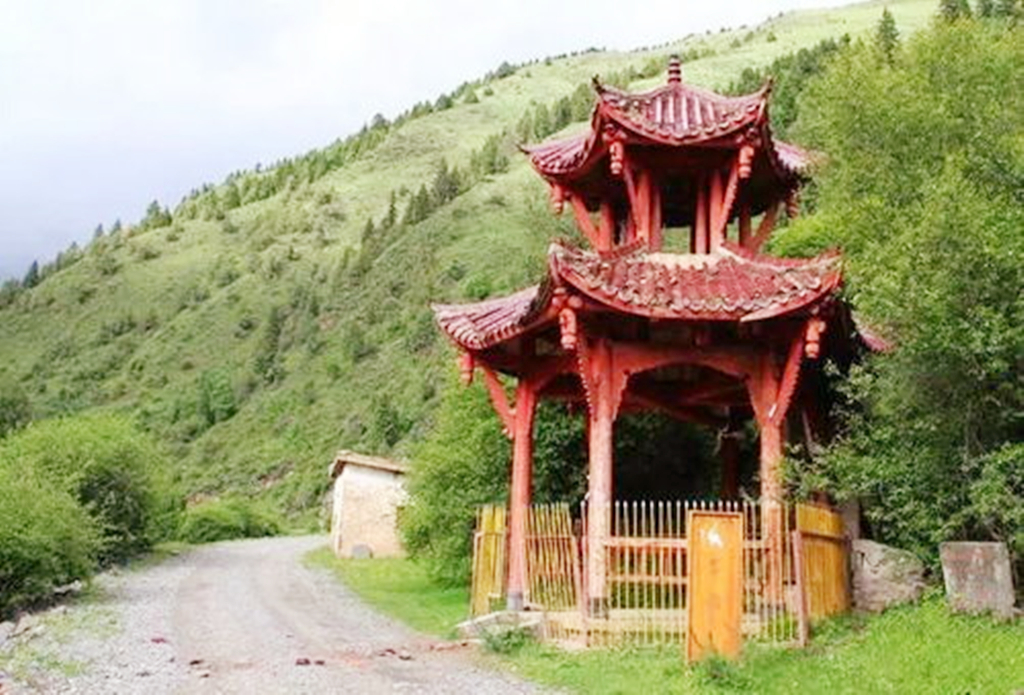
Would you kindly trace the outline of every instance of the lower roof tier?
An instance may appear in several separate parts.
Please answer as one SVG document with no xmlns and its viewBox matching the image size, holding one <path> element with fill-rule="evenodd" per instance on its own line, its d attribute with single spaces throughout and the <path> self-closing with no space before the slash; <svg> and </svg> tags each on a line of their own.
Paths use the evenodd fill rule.
<svg viewBox="0 0 1024 695">
<path fill-rule="evenodd" d="M 795 313 L 819 303 L 834 294 L 842 282 L 841 258 L 835 252 L 809 259 L 784 259 L 752 254 L 728 243 L 711 255 L 652 253 L 642 250 L 601 254 L 554 242 L 548 251 L 549 271 L 542 283 L 508 296 L 470 304 L 433 306 L 435 316 L 442 330 L 463 349 L 482 351 L 525 333 L 539 323 L 553 320 L 552 302 L 558 287 L 587 301 L 592 308 L 662 320 L 755 322 Z"/>
</svg>

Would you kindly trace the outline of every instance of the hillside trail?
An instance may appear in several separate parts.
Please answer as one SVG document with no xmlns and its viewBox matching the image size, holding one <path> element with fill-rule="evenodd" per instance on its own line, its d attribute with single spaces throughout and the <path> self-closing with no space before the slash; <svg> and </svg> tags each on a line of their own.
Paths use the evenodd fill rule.
<svg viewBox="0 0 1024 695">
<path fill-rule="evenodd" d="M 19 683 L 0 675 L 0 693 L 194 693 L 519 693 L 539 691 L 534 685 L 475 666 L 469 654 L 439 648 L 437 642 L 375 612 L 323 569 L 306 567 L 302 562 L 304 554 L 327 543 L 325 537 L 284 537 L 221 543 L 200 547 L 149 568 L 104 574 L 100 579 L 100 599 L 62 608 L 59 621 L 40 620 L 37 635 L 28 634 L 32 644 L 22 645 L 51 666 Z"/>
</svg>

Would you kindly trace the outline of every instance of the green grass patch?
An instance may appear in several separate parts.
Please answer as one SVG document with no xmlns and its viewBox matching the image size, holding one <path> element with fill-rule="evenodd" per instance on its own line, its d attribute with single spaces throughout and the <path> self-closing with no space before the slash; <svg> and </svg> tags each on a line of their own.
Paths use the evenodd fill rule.
<svg viewBox="0 0 1024 695">
<path fill-rule="evenodd" d="M 940 596 L 917 605 L 891 610 L 879 616 L 846 618 L 823 625 L 808 649 L 796 650 L 752 645 L 738 664 L 716 661 L 686 668 L 679 649 L 603 650 L 569 653 L 541 645 L 532 645 L 499 661 L 513 672 L 528 679 L 578 692 L 601 694 L 648 692 L 672 693 L 886 693 L 1009 693 L 1024 688 L 1024 623 L 998 623 L 987 617 L 970 617 L 950 614 Z"/>
<path fill-rule="evenodd" d="M 933 595 L 918 605 L 892 609 L 879 616 L 847 616 L 817 626 L 811 645 L 803 650 L 750 644 L 739 663 L 716 661 L 687 668 L 679 648 L 567 651 L 531 642 L 506 654 L 487 656 L 487 663 L 530 680 L 575 692 L 592 694 L 645 693 L 861 693 L 1009 693 L 1024 688 L 1024 622 L 1002 623 L 985 616 L 976 617 L 951 614 L 940 595 Z M 424 567 L 406 559 L 344 560 L 326 548 L 307 554 L 306 564 L 328 568 L 371 605 L 419 630 L 446 637 L 466 614 L 469 599 L 467 590 L 441 588 L 431 581 Z"/>
<path fill-rule="evenodd" d="M 430 579 L 425 568 L 409 559 L 374 558 L 362 560 L 337 558 L 328 547 L 309 553 L 305 559 L 307 565 L 329 569 L 346 585 L 372 606 L 422 632 L 443 637 L 453 637 L 455 625 L 466 618 L 469 604 L 469 591 L 462 587 L 440 587 Z"/>
</svg>

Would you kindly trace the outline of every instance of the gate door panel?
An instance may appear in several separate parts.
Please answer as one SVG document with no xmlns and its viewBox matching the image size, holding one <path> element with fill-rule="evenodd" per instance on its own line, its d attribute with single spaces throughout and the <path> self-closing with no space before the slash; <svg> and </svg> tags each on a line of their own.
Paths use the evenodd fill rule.
<svg viewBox="0 0 1024 695">
<path fill-rule="evenodd" d="M 686 653 L 687 659 L 692 662 L 713 654 L 733 658 L 738 656 L 741 648 L 742 582 L 743 517 L 741 513 L 690 510 L 687 518 L 689 595 L 687 599 L 688 609 L 688 623 Z"/>
</svg>

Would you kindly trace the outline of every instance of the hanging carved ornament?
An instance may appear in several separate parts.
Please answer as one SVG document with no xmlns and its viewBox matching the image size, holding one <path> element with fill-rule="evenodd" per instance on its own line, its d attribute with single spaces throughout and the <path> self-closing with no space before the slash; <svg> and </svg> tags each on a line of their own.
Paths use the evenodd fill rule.
<svg viewBox="0 0 1024 695">
<path fill-rule="evenodd" d="M 816 359 L 820 356 L 821 346 L 821 336 L 825 332 L 827 324 L 822 318 L 813 318 L 808 321 L 805 336 L 805 355 L 810 359 Z"/>
<path fill-rule="evenodd" d="M 460 377 L 463 384 L 467 386 L 472 384 L 475 370 L 475 360 L 473 354 L 469 352 L 462 352 L 459 357 L 459 365 Z"/>
<path fill-rule="evenodd" d="M 576 313 L 572 308 L 565 306 L 559 313 L 559 321 L 561 337 L 561 347 L 567 351 L 575 351 L 578 346 L 579 337 L 578 332 L 578 321 Z"/>
<path fill-rule="evenodd" d="M 602 139 L 608 147 L 610 160 L 609 165 L 611 174 L 617 177 L 622 176 L 623 172 L 625 155 L 624 144 L 625 135 L 619 130 L 613 127 L 606 127 L 602 133 Z"/>
<path fill-rule="evenodd" d="M 747 143 L 740 148 L 738 160 L 738 175 L 741 180 L 745 180 L 751 177 L 753 160 L 755 152 L 754 145 Z"/>
<path fill-rule="evenodd" d="M 555 184 L 551 184 L 550 197 L 552 210 L 555 215 L 561 215 L 563 211 L 566 198 L 566 191 L 561 185 Z"/>
<path fill-rule="evenodd" d="M 799 193 L 798 189 L 792 189 L 787 195 L 785 201 L 787 215 L 790 219 L 794 219 L 798 216 L 800 203 Z"/>
</svg>

